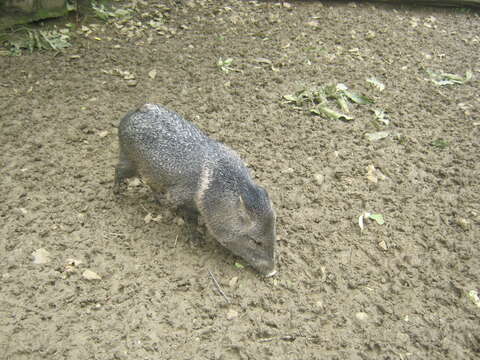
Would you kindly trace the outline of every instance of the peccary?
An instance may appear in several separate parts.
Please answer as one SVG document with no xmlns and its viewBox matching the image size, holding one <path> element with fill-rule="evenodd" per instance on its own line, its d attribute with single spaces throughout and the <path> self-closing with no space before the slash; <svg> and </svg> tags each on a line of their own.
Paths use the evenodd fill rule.
<svg viewBox="0 0 480 360">
<path fill-rule="evenodd" d="M 159 105 L 146 104 L 127 114 L 121 121 L 119 127 L 119 162 L 116 168 L 114 189 L 117 193 L 125 179 L 138 175 L 151 187 L 157 198 L 165 198 L 170 206 L 201 216 L 208 230 L 216 240 L 234 254 L 243 258 L 263 275 L 270 276 L 275 274 L 276 219 L 272 204 L 265 189 L 255 184 L 241 159 L 234 151 L 204 134 L 198 127 L 184 119 L 178 114 Z"/>
</svg>

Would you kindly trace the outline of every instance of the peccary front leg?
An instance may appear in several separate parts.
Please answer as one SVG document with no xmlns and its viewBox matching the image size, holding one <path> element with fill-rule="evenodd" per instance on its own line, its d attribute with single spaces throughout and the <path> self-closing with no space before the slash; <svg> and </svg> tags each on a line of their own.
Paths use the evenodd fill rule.
<svg viewBox="0 0 480 360">
<path fill-rule="evenodd" d="M 183 206 L 177 207 L 176 211 L 177 215 L 183 218 L 184 222 L 182 232 L 185 238 L 190 242 L 196 244 L 202 242 L 202 235 L 199 230 L 199 224 L 198 220 L 199 218 L 199 214 L 197 210 L 185 205 Z"/>
<path fill-rule="evenodd" d="M 126 179 L 133 177 L 137 175 L 137 171 L 135 167 L 131 161 L 125 156 L 121 150 L 119 158 L 119 161 L 115 169 L 115 174 L 114 185 L 113 190 L 115 194 L 119 193 L 123 184 L 124 184 Z"/>
<path fill-rule="evenodd" d="M 190 242 L 195 243 L 199 243 L 202 238 L 201 234 L 198 230 L 198 223 L 199 213 L 192 200 L 193 194 L 192 190 L 194 185 L 190 184 L 181 183 L 171 186 L 166 189 L 165 193 L 159 192 L 155 192 L 155 197 L 160 204 L 174 208 L 177 216 L 183 219 L 182 232 L 182 236 L 186 238 Z"/>
</svg>

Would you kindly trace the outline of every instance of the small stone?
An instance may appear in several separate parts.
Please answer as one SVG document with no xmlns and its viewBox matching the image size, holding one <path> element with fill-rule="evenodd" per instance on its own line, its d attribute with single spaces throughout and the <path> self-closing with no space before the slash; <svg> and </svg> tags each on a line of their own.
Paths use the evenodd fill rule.
<svg viewBox="0 0 480 360">
<path fill-rule="evenodd" d="M 363 312 L 358 312 L 355 314 L 355 318 L 359 321 L 364 322 L 368 320 L 369 319 L 369 315 L 367 313 Z"/>
<path fill-rule="evenodd" d="M 128 186 L 131 187 L 137 187 L 141 185 L 141 182 L 139 178 L 132 178 L 134 179 L 129 179 L 128 182 Z"/>
<path fill-rule="evenodd" d="M 36 264 L 45 264 L 49 262 L 50 262 L 50 253 L 46 250 L 44 248 L 40 248 L 32 253 L 33 259 L 33 263 Z"/>
<path fill-rule="evenodd" d="M 365 136 L 368 140 L 374 142 L 374 141 L 378 141 L 387 137 L 391 134 L 390 133 L 389 131 L 381 131 L 377 132 L 371 133 L 366 133 Z"/>
<path fill-rule="evenodd" d="M 101 277 L 96 273 L 91 270 L 87 269 L 82 273 L 82 277 L 87 280 L 101 280 Z"/>
<path fill-rule="evenodd" d="M 235 287 L 238 281 L 238 277 L 232 277 L 232 278 L 229 282 L 229 287 L 233 288 L 234 287 Z"/>
<path fill-rule="evenodd" d="M 138 81 L 137 83 L 137 80 L 131 79 L 132 80 L 127 80 L 126 82 L 127 86 L 133 87 L 137 85 Z"/>
<path fill-rule="evenodd" d="M 470 222 L 466 219 L 462 218 L 458 218 L 456 221 L 457 225 L 459 226 L 465 231 L 469 230 L 471 226 Z"/>
<path fill-rule="evenodd" d="M 314 179 L 317 184 L 318 185 L 322 185 L 324 181 L 324 176 L 321 174 L 314 174 Z"/>
<path fill-rule="evenodd" d="M 232 320 L 238 317 L 238 313 L 237 311 L 233 309 L 229 309 L 226 316 L 227 320 Z"/>
<path fill-rule="evenodd" d="M 314 28 L 318 28 L 319 26 L 319 22 L 315 20 L 314 20 L 307 22 L 306 25 Z"/>
<path fill-rule="evenodd" d="M 74 267 L 78 267 L 81 263 L 82 265 L 82 261 L 80 260 L 75 259 L 71 258 L 69 258 L 65 260 L 65 265 L 73 266 Z"/>
<path fill-rule="evenodd" d="M 373 31 L 369 30 L 366 35 L 366 37 L 365 35 L 366 40 L 371 40 L 375 38 L 376 37 L 376 33 Z"/>
</svg>

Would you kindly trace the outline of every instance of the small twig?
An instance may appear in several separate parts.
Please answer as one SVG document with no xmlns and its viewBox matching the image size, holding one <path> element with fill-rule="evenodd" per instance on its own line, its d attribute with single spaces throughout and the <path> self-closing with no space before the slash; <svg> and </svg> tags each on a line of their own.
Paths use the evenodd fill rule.
<svg viewBox="0 0 480 360">
<path fill-rule="evenodd" d="M 104 235 L 108 235 L 122 237 L 126 237 L 126 235 L 121 233 L 109 232 L 105 232 Z"/>
<path fill-rule="evenodd" d="M 268 342 L 272 341 L 276 339 L 276 337 L 272 337 L 270 338 L 266 338 L 258 340 L 258 342 L 265 343 L 263 342 Z"/>
<path fill-rule="evenodd" d="M 208 270 L 209 274 L 211 277 L 217 289 L 224 298 L 228 304 L 229 302 L 230 304 L 230 299 L 229 299 L 221 288 L 219 284 L 210 270 Z"/>
<path fill-rule="evenodd" d="M 177 244 L 178 238 L 179 235 L 177 233 L 174 243 L 174 247 L 175 249 Z"/>
</svg>

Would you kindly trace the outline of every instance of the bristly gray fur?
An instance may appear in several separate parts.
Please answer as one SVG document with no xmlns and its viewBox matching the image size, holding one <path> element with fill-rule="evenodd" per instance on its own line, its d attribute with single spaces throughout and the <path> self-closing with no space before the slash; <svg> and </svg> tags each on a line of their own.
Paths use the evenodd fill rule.
<svg viewBox="0 0 480 360">
<path fill-rule="evenodd" d="M 224 246 L 235 254 L 242 257 L 261 273 L 271 275 L 275 273 L 275 214 L 266 190 L 255 184 L 240 157 L 231 149 L 205 135 L 198 127 L 184 119 L 176 113 L 158 105 L 146 104 L 128 114 L 120 121 L 119 132 L 120 153 L 115 178 L 115 186 L 116 192 L 127 177 L 141 176 L 157 195 L 164 194 L 172 206 L 191 210 L 200 214 L 212 235 Z"/>
</svg>

